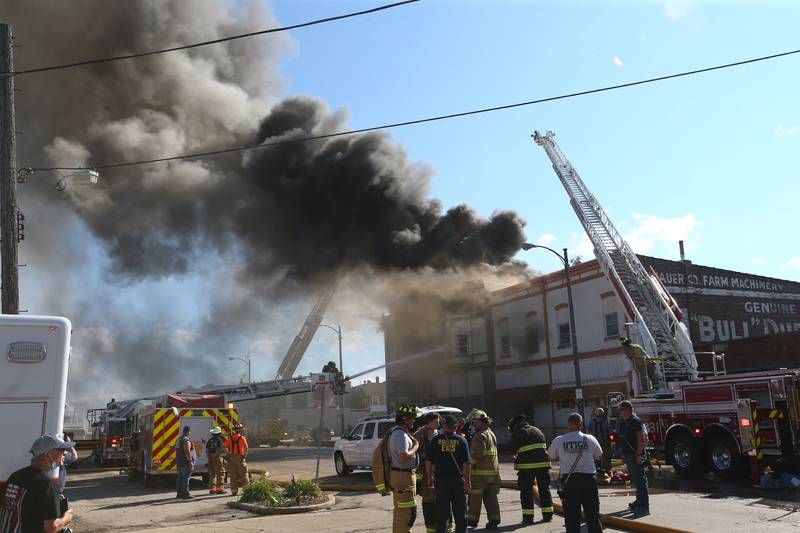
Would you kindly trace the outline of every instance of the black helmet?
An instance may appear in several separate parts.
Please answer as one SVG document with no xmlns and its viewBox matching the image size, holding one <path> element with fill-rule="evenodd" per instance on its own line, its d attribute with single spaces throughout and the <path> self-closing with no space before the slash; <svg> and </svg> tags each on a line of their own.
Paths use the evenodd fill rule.
<svg viewBox="0 0 800 533">
<path fill-rule="evenodd" d="M 527 423 L 527 418 L 524 414 L 520 414 L 511 418 L 508 422 L 507 429 L 512 432 L 516 426 L 521 425 Z"/>
<path fill-rule="evenodd" d="M 631 344 L 631 340 L 629 338 L 625 337 L 621 338 L 620 337 L 620 342 L 622 345 L 626 345 L 626 346 Z"/>
<path fill-rule="evenodd" d="M 416 405 L 410 404 L 400 404 L 397 409 L 396 418 L 401 418 L 410 417 L 415 419 L 420 416 L 419 410 Z"/>
</svg>

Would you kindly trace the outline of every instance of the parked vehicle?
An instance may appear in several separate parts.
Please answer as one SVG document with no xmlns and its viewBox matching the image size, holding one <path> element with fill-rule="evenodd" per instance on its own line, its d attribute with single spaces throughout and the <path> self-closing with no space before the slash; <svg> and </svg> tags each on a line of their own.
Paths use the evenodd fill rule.
<svg viewBox="0 0 800 533">
<path fill-rule="evenodd" d="M 0 360 L 0 425 L 3 429 L 3 451 L 0 455 L 0 494 L 4 491 L 5 481 L 11 473 L 29 464 L 31 443 L 42 434 L 61 434 L 63 430 L 68 369 L 71 350 L 70 342 L 72 325 L 68 319 L 59 317 L 12 315 L 0 315 L 0 350 L 4 355 Z"/>
<path fill-rule="evenodd" d="M 384 415 L 364 418 L 356 425 L 350 433 L 335 442 L 333 456 L 335 468 L 338 475 L 343 476 L 347 475 L 356 469 L 363 470 L 371 470 L 373 452 L 387 431 L 395 425 L 395 416 Z M 462 411 L 458 408 L 441 406 L 429 406 L 420 408 L 421 415 L 417 423 L 421 425 L 424 415 L 433 412 L 438 413 L 442 416 L 449 414 L 456 416 L 462 415 Z"/>
<path fill-rule="evenodd" d="M 147 486 L 159 476 L 175 474 L 177 470 L 175 445 L 183 427 L 188 425 L 191 429 L 191 439 L 197 452 L 193 475 L 207 476 L 205 444 L 210 436 L 210 430 L 216 426 L 221 427 L 224 433 L 229 433 L 239 420 L 237 411 L 230 404 L 226 405 L 222 395 L 197 394 L 168 394 L 157 400 L 142 400 L 138 402 L 131 417 L 129 480 L 142 478 Z"/>
</svg>

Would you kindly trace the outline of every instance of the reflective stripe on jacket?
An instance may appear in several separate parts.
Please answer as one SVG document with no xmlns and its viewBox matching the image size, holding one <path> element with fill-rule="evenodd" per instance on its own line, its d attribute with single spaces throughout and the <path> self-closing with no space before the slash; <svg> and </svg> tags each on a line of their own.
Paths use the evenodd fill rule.
<svg viewBox="0 0 800 533">
<path fill-rule="evenodd" d="M 546 450 L 546 440 L 543 432 L 534 426 L 529 425 L 525 425 L 513 434 L 511 438 L 510 445 L 511 452 L 515 455 L 514 466 L 516 470 L 550 468 L 550 462 Z"/>
<path fill-rule="evenodd" d="M 472 457 L 472 464 L 471 475 L 476 476 L 494 476 L 499 475 L 499 469 L 497 453 L 497 439 L 493 432 L 488 429 L 477 431 L 472 438 L 470 445 L 470 450 Z"/>
</svg>

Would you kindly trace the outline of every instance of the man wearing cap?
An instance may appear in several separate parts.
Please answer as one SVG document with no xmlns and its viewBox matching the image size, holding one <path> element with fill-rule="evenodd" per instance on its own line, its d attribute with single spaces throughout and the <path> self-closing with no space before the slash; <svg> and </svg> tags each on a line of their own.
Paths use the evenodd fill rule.
<svg viewBox="0 0 800 533">
<path fill-rule="evenodd" d="M 0 506 L 0 529 L 1 533 L 24 532 L 37 532 L 55 533 L 63 530 L 73 521 L 73 513 L 71 509 L 61 515 L 58 491 L 54 481 L 58 476 L 60 467 L 63 463 L 65 451 L 72 448 L 72 443 L 65 442 L 56 436 L 44 435 L 35 440 L 30 451 L 32 457 L 30 465 L 15 472 L 8 479 L 4 497 Z"/>
<path fill-rule="evenodd" d="M 444 432 L 436 435 L 429 445 L 426 457 L 426 467 L 429 486 L 435 487 L 436 493 L 437 515 L 437 533 L 446 533 L 448 519 L 451 513 L 454 517 L 455 525 L 455 533 L 466 533 L 466 495 L 471 489 L 471 458 L 469 446 L 465 438 L 455 432 L 457 421 L 453 416 L 448 415 L 443 418 Z"/>
<path fill-rule="evenodd" d="M 209 494 L 224 494 L 224 478 L 223 457 L 226 453 L 225 445 L 220 436 L 222 433 L 221 427 L 217 426 L 210 430 L 211 438 L 207 441 L 206 446 L 207 463 L 209 484 Z"/>
<path fill-rule="evenodd" d="M 550 463 L 546 450 L 546 439 L 544 433 L 538 428 L 529 424 L 525 415 L 517 415 L 508 422 L 508 429 L 511 434 L 509 448 L 514 458 L 514 467 L 517 471 L 522 511 L 522 524 L 530 524 L 534 523 L 534 504 L 533 485 L 535 480 L 538 487 L 539 497 L 544 523 L 552 520 L 554 509 L 549 488 L 550 484 L 550 477 L 549 473 Z"/>
<path fill-rule="evenodd" d="M 240 422 L 234 426 L 233 433 L 226 439 L 225 444 L 228 455 L 228 472 L 230 480 L 231 495 L 237 495 L 239 488 L 249 485 L 249 477 L 246 459 L 248 451 L 248 443 L 246 438 L 240 433 L 244 427 Z"/>
<path fill-rule="evenodd" d="M 472 418 L 472 425 L 474 429 L 474 434 L 470 442 L 470 450 L 472 458 L 472 485 L 469 497 L 467 520 L 470 527 L 477 527 L 480 517 L 482 501 L 486 508 L 488 522 L 486 526 L 486 530 L 496 530 L 501 519 L 498 498 L 500 483 L 497 440 L 489 426 L 493 422 L 484 411 L 477 410 Z"/>
</svg>

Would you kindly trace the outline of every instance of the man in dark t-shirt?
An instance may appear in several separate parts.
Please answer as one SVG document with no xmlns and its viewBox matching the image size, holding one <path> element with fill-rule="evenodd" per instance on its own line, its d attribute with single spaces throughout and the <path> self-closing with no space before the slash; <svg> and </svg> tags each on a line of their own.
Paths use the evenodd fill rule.
<svg viewBox="0 0 800 533">
<path fill-rule="evenodd" d="M 455 533 L 466 533 L 466 494 L 471 490 L 470 475 L 471 456 L 469 446 L 465 438 L 455 433 L 457 422 L 453 416 L 447 415 L 443 419 L 444 432 L 433 437 L 429 443 L 426 455 L 426 467 L 429 486 L 435 487 L 437 511 L 437 533 L 446 533 L 448 518 L 453 513 L 455 524 Z"/>
<path fill-rule="evenodd" d="M 620 424 L 621 442 L 624 463 L 628 468 L 632 481 L 636 487 L 636 500 L 628 505 L 631 510 L 638 514 L 649 514 L 649 492 L 647 472 L 645 465 L 645 451 L 647 443 L 646 431 L 644 425 L 640 419 L 633 411 L 632 404 L 628 401 L 621 401 L 618 407 L 619 413 L 622 420 Z"/>
<path fill-rule="evenodd" d="M 58 436 L 44 435 L 35 440 L 30 451 L 33 456 L 30 465 L 15 472 L 9 477 L 0 511 L 0 533 L 43 533 L 47 531 L 62 531 L 72 520 L 72 510 L 67 510 L 61 517 L 59 495 L 55 483 L 64 460 L 65 450 L 71 448 L 73 444 L 62 441 Z"/>
</svg>

